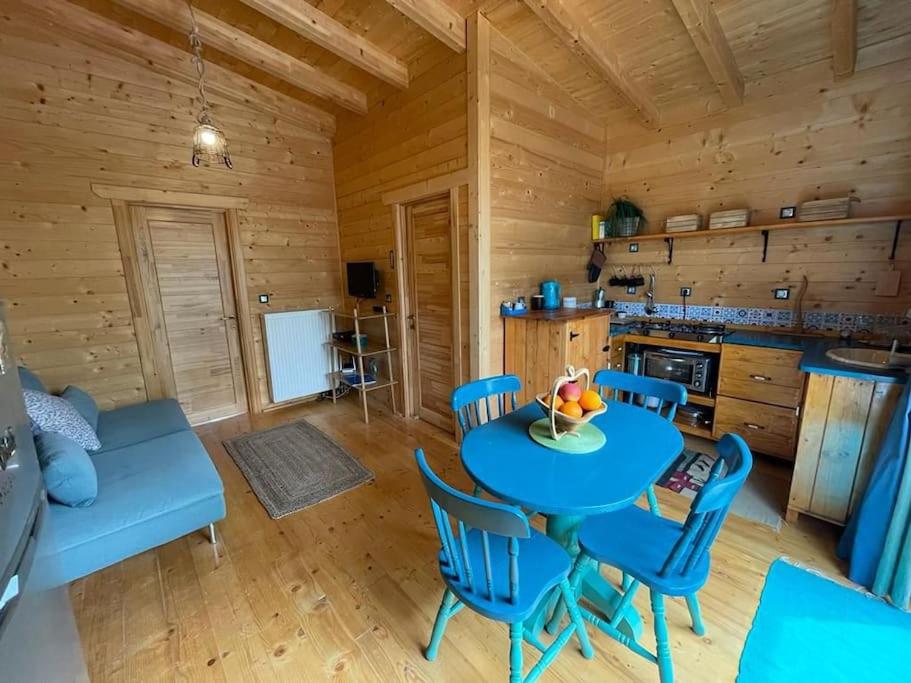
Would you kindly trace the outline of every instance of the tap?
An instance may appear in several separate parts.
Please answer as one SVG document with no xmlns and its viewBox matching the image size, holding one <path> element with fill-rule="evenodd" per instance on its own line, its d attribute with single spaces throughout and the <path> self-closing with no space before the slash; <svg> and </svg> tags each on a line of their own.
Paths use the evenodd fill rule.
<svg viewBox="0 0 911 683">
<path fill-rule="evenodd" d="M 647 302 L 643 311 L 649 316 L 653 315 L 657 312 L 657 308 L 654 302 L 655 278 L 655 274 L 651 273 L 649 276 L 649 286 L 646 294 Z"/>
</svg>

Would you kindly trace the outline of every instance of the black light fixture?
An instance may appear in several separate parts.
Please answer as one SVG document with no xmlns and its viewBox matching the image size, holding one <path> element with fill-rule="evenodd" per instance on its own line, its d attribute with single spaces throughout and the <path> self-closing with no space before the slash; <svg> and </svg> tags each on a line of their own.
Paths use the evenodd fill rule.
<svg viewBox="0 0 911 683">
<path fill-rule="evenodd" d="M 205 66 L 202 56 L 202 42 L 191 1 L 187 0 L 192 26 L 189 35 L 189 40 L 193 53 L 193 62 L 196 67 L 198 78 L 198 89 L 201 108 L 197 118 L 197 125 L 194 130 L 192 163 L 196 168 L 202 164 L 207 166 L 212 165 L 224 164 L 228 169 L 232 169 L 233 165 L 228 149 L 227 141 L 223 132 L 216 124 L 213 119 L 207 98 L 205 87 Z"/>
</svg>

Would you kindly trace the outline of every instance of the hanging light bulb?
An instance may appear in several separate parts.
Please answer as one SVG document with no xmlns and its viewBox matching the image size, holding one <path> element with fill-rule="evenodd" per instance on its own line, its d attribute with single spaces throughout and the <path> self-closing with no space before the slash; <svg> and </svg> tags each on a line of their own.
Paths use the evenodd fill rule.
<svg viewBox="0 0 911 683">
<path fill-rule="evenodd" d="M 193 61 L 196 67 L 198 78 L 198 89 L 201 108 L 197 118 L 197 125 L 194 131 L 192 164 L 197 167 L 202 164 L 207 165 L 223 163 L 229 169 L 234 168 L 228 151 L 227 140 L 221 129 L 217 126 L 212 117 L 205 89 L 205 65 L 202 58 L 202 43 L 191 2 L 188 0 L 192 26 L 189 36 L 190 45 L 193 51 Z"/>
</svg>

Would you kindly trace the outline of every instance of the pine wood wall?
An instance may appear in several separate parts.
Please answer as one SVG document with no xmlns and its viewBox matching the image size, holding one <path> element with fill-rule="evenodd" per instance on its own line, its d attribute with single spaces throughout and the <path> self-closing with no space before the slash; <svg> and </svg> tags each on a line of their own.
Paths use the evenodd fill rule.
<svg viewBox="0 0 911 683">
<path fill-rule="evenodd" d="M 260 313 L 267 311 L 320 307 L 339 303 L 341 289 L 334 202 L 331 141 L 313 127 L 263 111 L 251 95 L 248 108 L 214 98 L 216 116 L 228 133 L 235 170 L 193 169 L 189 162 L 189 143 L 193 125 L 195 88 L 109 51 L 85 45 L 28 14 L 24 3 L 2 2 L 4 20 L 0 30 L 0 224 L 0 296 L 6 303 L 17 353 L 54 391 L 75 383 L 93 394 L 103 409 L 146 399 L 110 203 L 92 194 L 90 182 L 248 197 L 251 204 L 239 215 L 248 279 L 246 291 L 256 332 L 258 388 L 264 404 L 269 404 L 262 349 Z M 259 305 L 257 294 L 270 293 L 271 304 Z"/>
<path fill-rule="evenodd" d="M 491 28 L 490 92 L 491 106 L 491 320 L 490 367 L 493 372 L 500 372 L 503 364 L 503 325 L 499 315 L 499 302 L 537 293 L 541 280 L 558 279 L 564 296 L 577 296 L 581 304 L 590 300 L 594 286 L 586 281 L 586 267 L 591 251 L 590 215 L 599 208 L 604 148 L 604 128 L 593 115 L 572 102 L 495 28 Z"/>
<path fill-rule="evenodd" d="M 390 88 L 382 98 L 371 106 L 367 116 L 343 115 L 339 116 L 334 151 L 341 254 L 342 261 L 373 261 L 381 272 L 381 292 L 377 301 L 362 305 L 381 304 L 384 296 L 390 295 L 389 310 L 400 312 L 395 272 L 390 268 L 390 255 L 395 248 L 394 217 L 393 207 L 382 204 L 382 194 L 467 167 L 466 58 L 464 54 L 459 55 L 440 44 L 426 49 L 419 62 L 410 65 L 413 74 L 418 70 L 407 90 L 395 91 Z M 402 377 L 398 359 L 397 377 Z M 460 215 L 465 216 L 467 211 L 463 205 Z M 345 305 L 350 307 L 355 302 L 348 300 Z M 461 299 L 467 307 L 467 296 Z"/>
<path fill-rule="evenodd" d="M 648 232 L 661 232 L 665 216 L 735 208 L 752 207 L 754 224 L 778 220 L 778 208 L 813 199 L 852 195 L 863 200 L 854 206 L 854 216 L 911 213 L 911 38 L 905 35 L 859 50 L 856 75 L 846 80 L 834 81 L 829 59 L 747 84 L 745 104 L 715 116 L 700 118 L 691 111 L 670 112 L 660 130 L 646 131 L 633 120 L 608 123 L 603 198 L 606 206 L 615 195 L 627 195 L 642 205 L 649 219 Z M 637 266 L 657 272 L 657 300 L 679 304 L 679 286 L 694 287 L 690 304 L 744 307 L 790 308 L 793 302 L 774 301 L 772 288 L 798 285 L 805 274 L 809 280 L 804 309 L 889 314 L 903 313 L 911 303 L 911 235 L 904 233 L 894 266 L 903 273 L 900 297 L 875 296 L 876 275 L 892 266 L 889 261 L 895 224 L 857 226 L 849 229 L 815 228 L 771 236 L 767 263 L 761 263 L 762 240 L 760 234 L 676 241 L 673 265 L 667 265 L 664 242 L 642 242 L 638 254 L 630 254 L 625 243 L 608 249 L 609 262 L 631 269 Z M 609 297 L 623 301 L 644 301 L 642 288 L 635 297 L 618 288 L 609 290 Z"/>
</svg>

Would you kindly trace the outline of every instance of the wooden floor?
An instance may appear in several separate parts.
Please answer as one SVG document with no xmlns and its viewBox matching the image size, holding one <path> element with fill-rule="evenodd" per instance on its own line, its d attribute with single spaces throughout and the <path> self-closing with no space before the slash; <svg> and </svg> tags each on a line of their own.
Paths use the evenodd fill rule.
<svg viewBox="0 0 911 683">
<path fill-rule="evenodd" d="M 375 482 L 277 522 L 270 519 L 221 445 L 222 440 L 252 429 L 248 417 L 235 418 L 198 429 L 225 482 L 228 516 L 219 526 L 220 542 L 213 548 L 199 532 L 75 582 L 71 593 L 89 669 L 94 681 L 222 680 L 237 681 L 496 681 L 508 678 L 507 628 L 465 610 L 452 620 L 437 661 L 429 663 L 422 656 L 442 590 L 435 563 L 437 544 L 428 516 L 428 506 L 413 463 L 413 448 L 423 445 L 433 466 L 449 481 L 468 488 L 452 439 L 428 424 L 405 421 L 378 411 L 368 427 L 361 422 L 356 404 L 346 399 L 333 409 L 332 403 L 316 403 L 256 419 L 257 428 L 304 417 L 349 449 L 376 473 Z M 833 555 L 835 529 L 807 518 L 778 532 L 732 516 L 715 544 L 711 579 L 700 595 L 708 634 L 701 639 L 690 631 L 684 602 L 670 600 L 668 618 L 678 681 L 732 681 L 767 568 L 781 554 L 838 575 Z M 591 632 L 596 658 L 586 662 L 573 646 L 566 649 L 543 677 L 544 681 L 657 681 L 657 669 L 598 632 Z M 659 488 L 663 511 L 680 517 L 688 500 Z M 636 600 L 646 625 L 645 643 L 653 645 L 645 591 Z M 537 653 L 526 647 L 526 667 Z"/>
</svg>

